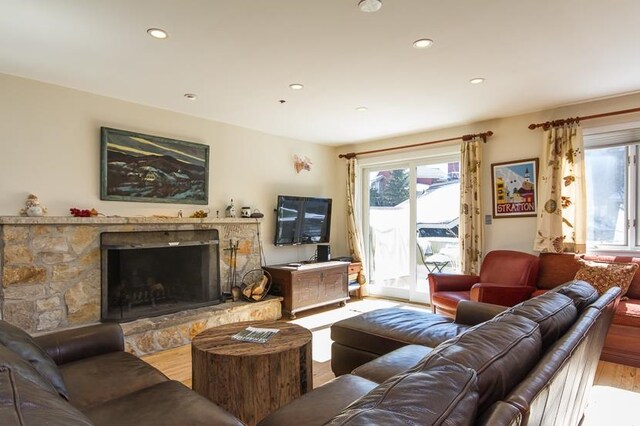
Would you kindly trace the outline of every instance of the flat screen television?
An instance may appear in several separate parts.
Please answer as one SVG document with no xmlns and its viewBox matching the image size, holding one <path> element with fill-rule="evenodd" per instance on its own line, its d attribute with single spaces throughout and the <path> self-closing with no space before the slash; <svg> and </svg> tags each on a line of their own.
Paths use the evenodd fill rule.
<svg viewBox="0 0 640 426">
<path fill-rule="evenodd" d="M 328 243 L 330 238 L 331 208 L 332 200 L 327 198 L 305 197 L 279 195 L 277 202 L 275 239 L 274 244 L 277 246 L 307 244 L 315 244 Z"/>
</svg>

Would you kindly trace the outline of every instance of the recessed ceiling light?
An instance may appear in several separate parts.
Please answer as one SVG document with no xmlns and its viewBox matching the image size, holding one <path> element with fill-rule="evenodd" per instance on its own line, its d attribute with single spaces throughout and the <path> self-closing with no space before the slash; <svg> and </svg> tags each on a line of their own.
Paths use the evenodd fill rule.
<svg viewBox="0 0 640 426">
<path fill-rule="evenodd" d="M 413 47 L 420 49 L 428 48 L 429 47 L 433 44 L 433 40 L 429 39 L 420 39 L 413 42 Z"/>
<path fill-rule="evenodd" d="M 379 10 L 382 6 L 382 1 L 380 0 L 361 0 L 358 4 L 359 7 L 361 11 L 366 12 L 375 12 Z"/>
<path fill-rule="evenodd" d="M 297 83 L 294 83 L 289 85 L 289 87 L 293 90 L 300 90 L 304 88 L 305 87 L 301 84 Z"/>
<path fill-rule="evenodd" d="M 197 99 L 197 95 L 192 93 L 187 93 L 183 95 L 185 96 L 184 97 L 192 101 Z"/>
<path fill-rule="evenodd" d="M 168 38 L 168 33 L 165 31 L 161 29 L 157 28 L 149 28 L 147 31 L 148 34 L 153 37 L 159 39 L 164 39 Z"/>
<path fill-rule="evenodd" d="M 469 81 L 472 84 L 480 84 L 485 82 L 485 79 L 483 78 L 474 78 Z"/>
<path fill-rule="evenodd" d="M 364 112 L 368 110 L 368 108 L 363 106 L 361 106 L 356 108 L 356 111 L 360 112 Z"/>
</svg>

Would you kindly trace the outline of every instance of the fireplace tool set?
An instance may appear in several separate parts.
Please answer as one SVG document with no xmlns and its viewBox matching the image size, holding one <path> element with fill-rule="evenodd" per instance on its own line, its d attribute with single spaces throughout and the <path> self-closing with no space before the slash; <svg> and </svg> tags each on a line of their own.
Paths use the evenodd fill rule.
<svg viewBox="0 0 640 426">
<path fill-rule="evenodd" d="M 229 274 L 227 278 L 227 282 L 228 286 L 231 290 L 233 301 L 237 301 L 240 298 L 252 302 L 263 300 L 267 295 L 271 286 L 272 278 L 268 271 L 258 268 L 250 270 L 244 274 L 239 284 L 237 278 L 237 261 L 238 241 L 229 240 L 229 248 L 223 250 L 229 251 Z M 261 253 L 261 265 L 262 263 L 262 251 Z"/>
</svg>

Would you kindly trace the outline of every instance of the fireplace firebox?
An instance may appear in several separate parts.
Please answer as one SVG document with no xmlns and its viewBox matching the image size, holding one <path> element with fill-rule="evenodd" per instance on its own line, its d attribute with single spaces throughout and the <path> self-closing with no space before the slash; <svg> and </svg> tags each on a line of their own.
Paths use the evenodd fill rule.
<svg viewBox="0 0 640 426">
<path fill-rule="evenodd" d="M 101 234 L 101 266 L 102 272 L 101 321 L 127 322 L 140 318 L 157 316 L 219 303 L 222 301 L 219 265 L 219 242 L 217 230 L 192 230 L 184 231 L 169 231 L 115 232 L 105 232 Z"/>
</svg>

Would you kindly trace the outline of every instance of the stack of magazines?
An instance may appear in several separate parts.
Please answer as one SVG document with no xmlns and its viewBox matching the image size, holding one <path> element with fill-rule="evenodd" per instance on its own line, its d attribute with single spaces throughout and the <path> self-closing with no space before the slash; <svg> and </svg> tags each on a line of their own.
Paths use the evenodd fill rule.
<svg viewBox="0 0 640 426">
<path fill-rule="evenodd" d="M 242 341 L 260 343 L 264 343 L 268 341 L 272 336 L 279 332 L 278 329 L 247 327 L 247 328 L 239 332 L 231 337 L 232 339 Z"/>
</svg>

